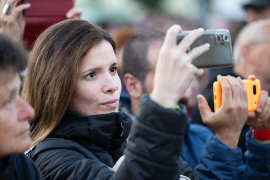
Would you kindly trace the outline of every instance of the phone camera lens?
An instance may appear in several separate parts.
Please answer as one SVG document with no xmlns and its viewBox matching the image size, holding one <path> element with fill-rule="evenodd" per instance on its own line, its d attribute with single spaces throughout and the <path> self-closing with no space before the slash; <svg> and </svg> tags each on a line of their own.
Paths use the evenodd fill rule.
<svg viewBox="0 0 270 180">
<path fill-rule="evenodd" d="M 225 42 L 229 42 L 229 39 L 227 35 L 223 35 L 223 38 Z"/>
<path fill-rule="evenodd" d="M 221 37 L 219 36 L 217 36 L 217 40 L 220 41 L 221 41 Z"/>
</svg>

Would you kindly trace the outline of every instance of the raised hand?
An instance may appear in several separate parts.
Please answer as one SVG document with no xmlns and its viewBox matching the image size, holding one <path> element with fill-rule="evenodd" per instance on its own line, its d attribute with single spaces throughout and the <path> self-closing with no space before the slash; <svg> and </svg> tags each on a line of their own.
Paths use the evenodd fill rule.
<svg viewBox="0 0 270 180">
<path fill-rule="evenodd" d="M 30 4 L 19 4 L 22 2 L 19 0 L 1 0 L 0 5 L 0 13 L 1 13 L 0 17 L 0 21 L 1 27 L 4 33 L 6 34 L 15 41 L 22 41 L 23 36 L 25 28 L 25 19 L 23 15 L 22 14 L 23 11 L 29 8 L 30 8 Z M 10 7 L 9 11 L 3 12 L 3 10 L 5 6 L 10 6 Z"/>
<path fill-rule="evenodd" d="M 197 96 L 199 108 L 203 122 L 209 126 L 215 133 L 217 138 L 225 144 L 230 147 L 235 149 L 237 146 L 240 134 L 243 127 L 246 121 L 248 114 L 248 101 L 246 89 L 244 84 L 240 78 L 236 78 L 229 76 L 226 77 L 218 76 L 218 81 L 220 82 L 222 90 L 222 104 L 220 109 L 216 112 L 212 112 L 205 98 L 201 95 Z"/>
<path fill-rule="evenodd" d="M 67 12 L 66 17 L 68 19 L 80 19 L 81 18 L 82 10 L 79 8 L 73 8 L 71 9 Z"/>
<path fill-rule="evenodd" d="M 246 123 L 250 126 L 255 130 L 270 130 L 270 97 L 268 97 L 268 92 L 262 90 L 256 111 L 252 112 L 248 112 L 248 118 Z M 253 75 L 252 75 L 248 77 L 250 78 L 248 79 L 254 80 L 257 78 Z"/>
<path fill-rule="evenodd" d="M 187 53 L 189 48 L 196 39 L 203 35 L 204 30 L 201 28 L 193 31 L 184 38 L 178 45 L 176 44 L 177 34 L 181 31 L 181 27 L 178 25 L 174 25 L 170 28 L 169 28 L 166 34 L 165 40 L 159 54 L 154 81 L 154 87 L 152 95 L 152 100 L 164 107 L 168 107 L 175 106 L 189 86 L 192 80 L 195 75 L 202 75 L 203 71 L 194 66 L 191 62 L 198 56 L 209 50 L 210 44 L 205 44 L 195 48 L 191 52 Z"/>
</svg>

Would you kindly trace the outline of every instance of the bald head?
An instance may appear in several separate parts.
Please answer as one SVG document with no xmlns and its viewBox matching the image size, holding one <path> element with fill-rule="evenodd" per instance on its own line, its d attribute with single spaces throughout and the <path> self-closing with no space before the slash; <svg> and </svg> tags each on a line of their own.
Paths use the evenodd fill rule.
<svg viewBox="0 0 270 180">
<path fill-rule="evenodd" d="M 270 20 L 268 19 L 266 20 L 262 20 L 251 23 L 244 27 L 238 36 L 236 42 L 234 46 L 234 54 L 235 66 L 237 66 L 241 60 L 243 60 L 241 49 L 242 46 L 248 44 L 253 44 L 260 43 L 268 40 L 266 39 L 269 39 L 270 41 L 270 32 L 269 34 L 270 26 Z"/>
<path fill-rule="evenodd" d="M 261 82 L 262 89 L 267 90 L 270 94 L 270 73 L 269 69 L 270 65 L 270 20 L 260 20 L 262 21 L 257 21 L 246 26 L 240 33 L 237 39 L 236 43 L 234 47 L 234 55 L 235 63 L 234 70 L 236 73 L 244 78 L 248 78 L 249 75 L 255 75 Z"/>
</svg>

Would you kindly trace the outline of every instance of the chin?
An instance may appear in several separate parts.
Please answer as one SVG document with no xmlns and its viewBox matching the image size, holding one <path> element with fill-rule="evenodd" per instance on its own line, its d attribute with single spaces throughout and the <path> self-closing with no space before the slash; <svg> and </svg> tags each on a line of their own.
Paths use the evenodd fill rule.
<svg viewBox="0 0 270 180">
<path fill-rule="evenodd" d="M 112 108 L 114 109 L 106 110 L 105 110 L 98 114 L 107 114 L 115 112 L 119 112 L 119 109 L 117 108 Z"/>
<path fill-rule="evenodd" d="M 29 135 L 28 137 L 24 138 L 25 139 L 18 141 L 20 142 L 16 144 L 16 149 L 14 150 L 15 152 L 13 153 L 18 154 L 19 154 L 23 153 L 30 148 L 31 148 L 32 144 L 32 141 Z"/>
</svg>

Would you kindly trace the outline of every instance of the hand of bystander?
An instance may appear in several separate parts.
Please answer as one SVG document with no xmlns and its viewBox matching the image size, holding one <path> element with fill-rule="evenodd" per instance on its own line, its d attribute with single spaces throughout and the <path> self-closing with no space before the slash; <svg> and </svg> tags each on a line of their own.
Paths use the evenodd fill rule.
<svg viewBox="0 0 270 180">
<path fill-rule="evenodd" d="M 270 97 L 268 97 L 268 92 L 262 90 L 257 108 L 258 109 L 254 112 L 248 112 L 248 118 L 246 123 L 250 126 L 256 131 L 263 131 L 270 130 Z M 262 141 L 255 139 L 256 142 L 264 144 L 270 143 L 270 140 L 266 140 Z M 253 75 L 252 75 L 248 77 L 250 78 L 249 79 L 253 80 L 257 78 Z"/>
<path fill-rule="evenodd" d="M 203 74 L 203 70 L 199 69 L 192 64 L 192 61 L 205 52 L 209 50 L 210 45 L 208 43 L 195 48 L 187 54 L 187 52 L 192 43 L 198 38 L 203 35 L 204 30 L 201 28 L 194 30 L 188 35 L 177 45 L 176 42 L 176 38 L 177 34 L 181 31 L 181 27 L 178 25 L 174 25 L 167 31 L 165 39 L 159 54 L 154 81 L 154 87 L 152 95 L 152 100 L 164 107 L 171 107 L 175 106 L 189 86 L 194 76 Z"/>
<path fill-rule="evenodd" d="M 246 121 L 248 113 L 248 103 L 247 94 L 244 83 L 242 81 L 238 76 L 238 78 L 230 77 L 232 76 L 223 77 L 219 75 L 217 78 L 221 85 L 222 89 L 222 99 L 223 99 L 221 107 L 218 111 L 212 112 L 204 96 L 200 95 L 197 96 L 198 101 L 198 105 L 202 118 L 203 122 L 209 126 L 215 133 L 216 137 L 229 147 L 236 149 L 241 131 Z"/>
<path fill-rule="evenodd" d="M 27 4 L 19 4 L 22 2 L 19 0 L 1 0 L 0 3 L 0 24 L 2 29 L 4 33 L 8 35 L 12 40 L 20 42 L 22 40 L 25 28 L 25 19 L 23 15 L 22 14 L 23 11 L 29 8 L 30 8 L 31 5 L 29 3 Z"/>
</svg>

